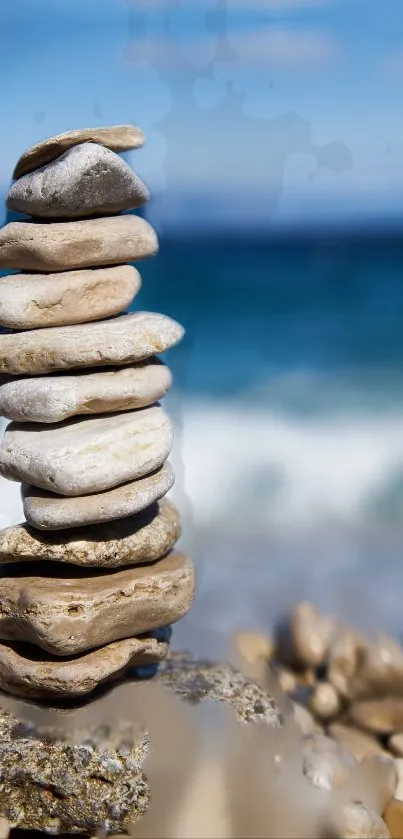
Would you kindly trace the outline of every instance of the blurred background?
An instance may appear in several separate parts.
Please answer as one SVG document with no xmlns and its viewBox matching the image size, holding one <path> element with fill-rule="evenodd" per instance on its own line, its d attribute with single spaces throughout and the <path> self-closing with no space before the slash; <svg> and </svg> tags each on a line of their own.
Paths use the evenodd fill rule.
<svg viewBox="0 0 403 839">
<path fill-rule="evenodd" d="M 382 628 L 400 637 L 403 528 L 403 28 L 402 0 L 223 0 L 30 0 L 4 0 L 1 12 L 1 75 L 3 80 L 0 184 L 3 201 L 15 162 L 24 149 L 40 139 L 71 128 L 132 122 L 146 130 L 147 146 L 126 156 L 153 192 L 143 215 L 159 230 L 160 255 L 139 265 L 144 283 L 135 308 L 163 311 L 185 324 L 188 338 L 166 358 L 177 380 L 166 406 L 175 419 L 177 484 L 173 493 L 185 515 L 184 545 L 192 552 L 198 566 L 199 592 L 192 612 L 175 630 L 175 641 L 212 653 L 235 627 L 269 628 L 279 613 L 300 598 L 307 598 L 368 630 Z M 1 527 L 21 519 L 18 486 L 1 481 Z"/>
</svg>

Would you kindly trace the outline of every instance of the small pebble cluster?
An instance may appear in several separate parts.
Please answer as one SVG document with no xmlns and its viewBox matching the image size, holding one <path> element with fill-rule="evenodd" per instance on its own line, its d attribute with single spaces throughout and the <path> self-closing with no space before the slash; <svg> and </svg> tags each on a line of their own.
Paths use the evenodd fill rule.
<svg viewBox="0 0 403 839">
<path fill-rule="evenodd" d="M 359 801 L 351 802 L 344 810 L 340 836 L 403 838 L 403 647 L 387 635 L 381 634 L 372 642 L 362 634 L 333 617 L 320 613 L 312 604 L 304 602 L 294 607 L 290 613 L 279 620 L 272 639 L 257 633 L 240 633 L 236 640 L 238 648 L 247 661 L 269 663 L 282 689 L 292 701 L 295 721 L 303 736 L 303 759 L 304 773 L 315 785 L 324 789 L 342 789 L 350 783 L 359 763 L 360 771 L 368 772 L 368 779 L 379 778 L 378 812 L 372 812 Z"/>
<path fill-rule="evenodd" d="M 26 151 L 18 161 L 7 201 L 8 209 L 33 218 L 9 223 L 0 230 L 0 268 L 23 271 L 3 277 L 0 283 L 0 372 L 4 374 L 0 390 L 0 413 L 10 420 L 0 446 L 0 474 L 21 484 L 26 523 L 0 531 L 0 562 L 9 564 L 2 577 L 0 596 L 0 688 L 14 694 L 39 698 L 80 696 L 123 673 L 130 667 L 157 663 L 169 653 L 170 625 L 187 613 L 194 595 L 194 569 L 189 559 L 173 549 L 180 535 L 180 518 L 175 506 L 163 498 L 173 485 L 174 475 L 168 460 L 173 440 L 172 424 L 158 402 L 168 391 L 172 378 L 169 369 L 155 356 L 180 342 L 184 328 L 164 315 L 145 312 L 125 313 L 142 285 L 140 275 L 131 263 L 158 252 L 157 234 L 141 216 L 124 212 L 141 207 L 148 199 L 148 189 L 118 153 L 142 146 L 145 136 L 134 125 L 70 131 L 44 141 Z"/>
</svg>

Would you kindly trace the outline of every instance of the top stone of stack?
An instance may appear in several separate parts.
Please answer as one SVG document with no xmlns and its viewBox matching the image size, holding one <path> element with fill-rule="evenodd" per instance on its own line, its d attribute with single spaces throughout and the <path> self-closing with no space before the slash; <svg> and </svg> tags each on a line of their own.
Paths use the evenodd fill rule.
<svg viewBox="0 0 403 839">
<path fill-rule="evenodd" d="M 17 179 L 26 174 L 55 159 L 74 146 L 85 142 L 96 143 L 116 152 L 122 152 L 142 147 L 145 141 L 145 136 L 140 129 L 132 125 L 120 125 L 109 127 L 101 127 L 73 130 L 68 131 L 44 140 L 32 146 L 23 153 L 16 164 L 13 174 L 13 179 Z"/>
</svg>

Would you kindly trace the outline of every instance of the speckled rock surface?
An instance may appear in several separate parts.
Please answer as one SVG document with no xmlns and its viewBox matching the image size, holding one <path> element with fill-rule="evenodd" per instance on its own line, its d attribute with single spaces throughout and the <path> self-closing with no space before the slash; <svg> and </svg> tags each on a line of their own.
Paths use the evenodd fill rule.
<svg viewBox="0 0 403 839">
<path fill-rule="evenodd" d="M 77 657 L 65 658 L 52 658 L 31 645 L 0 642 L 0 689 L 12 694 L 33 699 L 67 699 L 84 696 L 90 693 L 100 685 L 117 678 L 128 669 L 133 667 L 155 665 L 165 658 L 169 649 L 169 641 L 152 634 L 117 641 Z"/>
<path fill-rule="evenodd" d="M 18 178 L 27 172 L 31 171 L 58 157 L 68 149 L 85 142 L 92 142 L 100 144 L 113 151 L 120 152 L 141 147 L 145 141 L 144 133 L 134 125 L 120 125 L 116 126 L 100 127 L 70 130 L 38 142 L 25 151 L 20 157 L 14 169 L 13 178 Z"/>
<path fill-rule="evenodd" d="M 133 261 L 155 255 L 158 250 L 158 242 L 156 234 L 151 225 L 139 216 L 129 214 L 119 216 L 43 224 L 39 224 L 27 221 L 11 222 L 0 229 L 0 268 L 14 268 L 30 271 L 61 271 L 100 266 L 109 266 Z"/>
<path fill-rule="evenodd" d="M 172 384 L 172 376 L 168 367 L 155 359 L 149 359 L 127 367 L 102 369 L 91 373 L 80 371 L 70 374 L 61 374 L 8 380 L 0 386 L 0 414 L 11 420 L 22 422 L 36 422 L 48 424 L 63 421 L 73 416 L 99 414 L 138 409 L 151 405 L 164 397 Z"/>
<path fill-rule="evenodd" d="M 11 329 L 24 330 L 63 325 L 67 325 L 97 320 L 118 314 L 128 307 L 139 290 L 141 285 L 140 275 L 134 267 L 126 265 L 116 267 L 49 274 L 18 274 L 2 277 L 0 285 L 0 325 Z"/>
<path fill-rule="evenodd" d="M 2 576 L 0 591 L 0 638 L 7 641 L 20 641 L 34 644 L 54 656 L 72 656 L 124 638 L 129 638 L 178 621 L 186 614 L 192 603 L 195 591 L 195 569 L 189 558 L 184 554 L 174 551 L 154 563 L 105 572 L 99 569 L 92 571 L 70 566 L 21 564 L 7 568 L 7 576 Z"/>
<path fill-rule="evenodd" d="M 181 535 L 180 517 L 177 509 L 170 501 L 164 500 L 151 506 L 134 516 L 105 524 L 62 531 L 41 533 L 25 524 L 12 526 L 0 531 L 0 563 L 10 563 L 41 560 L 63 562 L 86 567 L 100 567 L 111 568 L 156 561 L 173 547 Z"/>
<path fill-rule="evenodd" d="M 157 405 L 142 410 L 67 421 L 59 424 L 41 427 L 39 434 L 35 425 L 12 423 L 7 426 L 0 448 L 0 473 L 9 480 L 25 481 L 39 487 L 66 496 L 77 496 L 100 492 L 147 475 L 162 466 L 170 452 L 173 440 L 172 424 L 161 407 Z"/>
<path fill-rule="evenodd" d="M 0 335 L 0 372 L 8 374 L 26 374 L 33 375 L 68 369 L 119 365 L 135 363 L 167 350 L 174 346 L 183 338 L 184 329 L 176 322 L 164 315 L 155 313 L 137 312 L 101 322 L 49 328 L 18 333 Z"/>
<path fill-rule="evenodd" d="M 150 793 L 143 770 L 144 762 L 153 743 L 146 731 L 139 738 L 139 725 L 120 716 L 111 723 L 109 714 L 107 723 L 94 722 L 91 730 L 83 732 L 82 740 L 72 745 L 61 740 L 52 740 L 39 734 L 33 725 L 29 708 L 24 713 L 20 712 L 17 718 L 4 710 L 0 712 L 0 760 L 2 771 L 0 782 L 0 812 L 9 819 L 12 826 L 58 833 L 94 833 L 101 828 L 109 833 L 120 832 L 129 822 L 135 822 L 146 810 Z M 206 699 L 227 704 L 234 710 L 239 720 L 261 723 L 273 728 L 282 725 L 282 717 L 276 702 L 257 685 L 227 664 L 191 660 L 187 656 L 177 654 L 162 664 L 153 683 L 170 689 L 183 700 L 194 705 Z M 130 684 L 134 697 L 139 686 Z M 64 718 L 75 711 L 60 712 Z M 144 690 L 144 681 L 139 687 Z"/>
<path fill-rule="evenodd" d="M 69 497 L 62 497 L 26 484 L 22 485 L 22 494 L 24 514 L 28 524 L 42 531 L 50 531 L 124 519 L 143 510 L 166 494 L 174 484 L 174 474 L 171 465 L 166 462 L 160 469 L 151 474 L 102 493 L 87 496 Z"/>
<path fill-rule="evenodd" d="M 121 157 L 101 145 L 87 142 L 71 148 L 55 160 L 23 176 L 12 185 L 8 194 L 7 203 L 8 209 L 37 217 L 52 218 L 70 218 L 112 213 L 137 208 L 148 200 L 149 194 L 146 186 Z"/>
</svg>

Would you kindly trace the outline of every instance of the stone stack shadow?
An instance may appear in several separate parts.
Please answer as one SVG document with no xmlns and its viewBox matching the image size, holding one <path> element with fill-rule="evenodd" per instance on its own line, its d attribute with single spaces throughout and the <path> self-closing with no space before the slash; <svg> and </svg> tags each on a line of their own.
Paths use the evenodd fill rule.
<svg viewBox="0 0 403 839">
<path fill-rule="evenodd" d="M 25 152 L 17 163 L 7 201 L 8 208 L 33 218 L 9 223 L 0 230 L 0 268 L 21 270 L 0 279 L 0 373 L 0 413 L 9 420 L 0 449 L 0 473 L 8 479 L 21 482 L 25 523 L 0 531 L 0 562 L 4 564 L 0 592 L 0 688 L 13 694 L 40 699 L 79 697 L 135 667 L 159 663 L 169 652 L 170 626 L 188 611 L 194 595 L 195 577 L 192 562 L 174 548 L 182 530 L 178 510 L 164 497 L 175 482 L 168 459 L 173 441 L 172 424 L 159 403 L 173 382 L 169 368 L 155 356 L 180 342 L 184 328 L 163 314 L 143 312 L 125 314 L 141 286 L 141 277 L 131 263 L 158 253 L 156 232 L 142 217 L 124 212 L 140 207 L 149 199 L 147 188 L 118 153 L 142 146 L 144 134 L 132 125 L 71 131 L 44 141 Z"/>
</svg>

